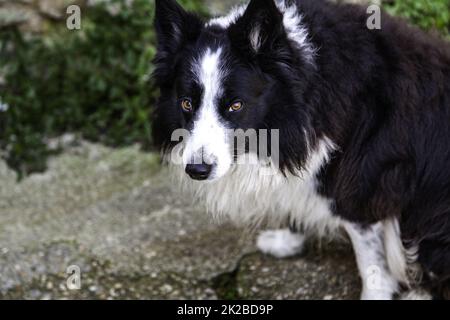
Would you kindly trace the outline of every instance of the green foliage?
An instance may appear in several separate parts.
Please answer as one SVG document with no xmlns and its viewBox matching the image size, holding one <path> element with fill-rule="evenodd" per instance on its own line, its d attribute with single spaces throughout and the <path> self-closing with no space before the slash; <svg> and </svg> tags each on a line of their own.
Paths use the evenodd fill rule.
<svg viewBox="0 0 450 320">
<path fill-rule="evenodd" d="M 0 146 L 9 165 L 17 170 L 20 175 L 45 169 L 46 158 L 49 153 L 45 140 L 65 132 L 77 132 L 85 138 L 115 146 L 138 142 L 150 146 L 150 106 L 155 100 L 156 93 L 150 82 L 152 67 L 151 62 L 155 53 L 155 37 L 152 26 L 153 20 L 154 2 L 147 0 L 111 0 L 82 10 L 82 30 L 70 31 L 65 26 L 65 21 L 58 22 L 46 36 L 34 36 L 24 35 L 16 29 L 2 30 L 0 36 L 0 70 L 5 76 L 5 85 L 0 88 L 0 103 L 10 106 L 7 112 L 0 112 L 1 119 Z M 181 1 L 186 8 L 205 13 L 201 0 Z M 117 6 L 114 11 L 110 10 L 113 5 Z"/>
<path fill-rule="evenodd" d="M 422 28 L 426 30 L 437 30 L 445 36 L 450 38 L 450 0 L 397 0 L 393 2 L 386 2 L 385 7 L 391 14 L 403 17 Z"/>
</svg>

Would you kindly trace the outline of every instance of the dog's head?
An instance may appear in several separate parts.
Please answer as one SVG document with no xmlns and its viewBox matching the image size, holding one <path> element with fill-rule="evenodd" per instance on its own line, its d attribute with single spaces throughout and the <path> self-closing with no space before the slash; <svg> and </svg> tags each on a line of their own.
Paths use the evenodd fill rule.
<svg viewBox="0 0 450 320">
<path fill-rule="evenodd" d="M 281 159 L 286 165 L 300 166 L 307 148 L 305 129 L 309 126 L 307 109 L 303 104 L 303 96 L 307 88 L 308 73 L 313 69 L 313 48 L 308 44 L 306 30 L 301 25 L 297 7 L 289 1 L 253 0 L 246 6 L 238 7 L 227 16 L 206 22 L 194 14 L 187 12 L 173 0 L 156 0 L 155 26 L 158 40 L 158 50 L 155 62 L 156 69 L 154 74 L 156 82 L 162 93 L 154 114 L 154 141 L 167 151 L 176 146 L 180 136 L 173 136 L 177 129 L 183 129 L 189 134 L 183 137 L 183 147 L 181 151 L 181 162 L 187 174 L 195 180 L 215 180 L 225 175 L 241 153 L 259 152 L 261 147 L 260 131 L 267 133 L 266 145 L 268 151 L 273 144 L 271 131 L 279 129 Z M 236 129 L 242 129 L 241 133 L 251 132 L 256 134 L 258 146 L 252 148 L 246 139 L 245 148 L 236 147 Z"/>
</svg>

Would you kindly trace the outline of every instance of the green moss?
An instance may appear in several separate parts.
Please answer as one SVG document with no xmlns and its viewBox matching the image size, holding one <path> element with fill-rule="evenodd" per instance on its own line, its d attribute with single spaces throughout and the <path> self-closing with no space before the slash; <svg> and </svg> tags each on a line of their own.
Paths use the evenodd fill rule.
<svg viewBox="0 0 450 320">
<path fill-rule="evenodd" d="M 218 298 L 222 300 L 237 300 L 241 299 L 237 287 L 237 275 L 239 270 L 237 269 L 228 273 L 224 273 L 219 275 L 212 280 L 212 286 L 215 291 Z"/>
</svg>

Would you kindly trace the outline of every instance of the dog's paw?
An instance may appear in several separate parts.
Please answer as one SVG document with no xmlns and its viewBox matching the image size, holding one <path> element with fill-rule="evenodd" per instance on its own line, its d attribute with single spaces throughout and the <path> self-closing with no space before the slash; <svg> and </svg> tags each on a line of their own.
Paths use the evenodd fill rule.
<svg viewBox="0 0 450 320">
<path fill-rule="evenodd" d="M 417 289 L 409 291 L 401 295 L 399 299 L 402 300 L 432 300 L 433 297 L 427 292 L 423 290 Z"/>
<path fill-rule="evenodd" d="M 379 300 L 383 301 L 388 300 L 392 300 L 393 298 L 393 292 L 389 291 L 375 290 L 366 290 L 368 289 L 364 290 L 363 291 L 361 295 L 360 300 L 369 301 L 379 301 Z"/>
<path fill-rule="evenodd" d="M 292 232 L 288 229 L 283 229 L 281 230 L 276 230 L 264 231 L 258 236 L 256 244 L 260 251 L 278 258 L 285 258 L 293 256 L 298 254 L 302 252 L 304 245 L 305 240 L 305 236 L 301 234 Z"/>
</svg>

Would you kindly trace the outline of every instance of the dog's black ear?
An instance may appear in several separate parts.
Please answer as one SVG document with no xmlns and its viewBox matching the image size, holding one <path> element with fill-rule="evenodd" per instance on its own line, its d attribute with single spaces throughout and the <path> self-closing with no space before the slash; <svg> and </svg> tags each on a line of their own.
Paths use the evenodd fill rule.
<svg viewBox="0 0 450 320">
<path fill-rule="evenodd" d="M 229 29 L 229 35 L 232 42 L 238 45 L 249 53 L 255 54 L 264 51 L 272 49 L 274 45 L 285 33 L 283 22 L 283 16 L 277 7 L 274 0 L 252 0 L 249 4 L 243 16 L 236 21 Z"/>
<path fill-rule="evenodd" d="M 154 23 L 158 42 L 158 47 L 159 51 L 164 51 L 168 54 L 173 54 L 177 52 L 187 43 L 196 39 L 200 33 L 203 26 L 202 20 L 197 16 L 184 10 L 175 0 L 155 0 L 155 19 Z"/>
</svg>

